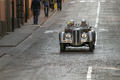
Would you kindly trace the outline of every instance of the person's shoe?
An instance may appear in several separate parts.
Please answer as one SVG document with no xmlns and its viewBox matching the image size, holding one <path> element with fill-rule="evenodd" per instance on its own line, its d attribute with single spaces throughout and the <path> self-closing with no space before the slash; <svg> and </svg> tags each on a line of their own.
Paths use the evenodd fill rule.
<svg viewBox="0 0 120 80">
<path fill-rule="evenodd" d="M 58 8 L 58 12 L 60 9 L 61 8 Z"/>
<path fill-rule="evenodd" d="M 45 17 L 47 17 L 47 14 L 45 14 Z"/>
<path fill-rule="evenodd" d="M 53 10 L 50 11 L 53 12 Z"/>
<path fill-rule="evenodd" d="M 36 23 L 33 23 L 34 26 Z"/>
</svg>

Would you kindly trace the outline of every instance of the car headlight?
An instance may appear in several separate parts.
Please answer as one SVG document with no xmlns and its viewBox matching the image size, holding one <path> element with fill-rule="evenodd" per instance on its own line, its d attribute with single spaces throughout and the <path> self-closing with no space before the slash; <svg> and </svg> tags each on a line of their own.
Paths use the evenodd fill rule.
<svg viewBox="0 0 120 80">
<path fill-rule="evenodd" d="M 66 36 L 67 39 L 70 39 L 71 38 L 71 34 L 69 33 L 67 33 Z"/>
<path fill-rule="evenodd" d="M 82 38 L 85 38 L 83 39 L 87 38 L 87 34 L 85 32 L 83 33 L 82 34 Z"/>
</svg>

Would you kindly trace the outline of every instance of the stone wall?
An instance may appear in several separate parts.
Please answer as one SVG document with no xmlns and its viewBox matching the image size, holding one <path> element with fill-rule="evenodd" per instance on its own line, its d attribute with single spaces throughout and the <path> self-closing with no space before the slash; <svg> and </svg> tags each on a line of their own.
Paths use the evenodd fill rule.
<svg viewBox="0 0 120 80">
<path fill-rule="evenodd" d="M 0 37 L 2 37 L 6 35 L 6 6 L 5 2 L 7 1 L 3 0 L 0 0 Z"/>
</svg>

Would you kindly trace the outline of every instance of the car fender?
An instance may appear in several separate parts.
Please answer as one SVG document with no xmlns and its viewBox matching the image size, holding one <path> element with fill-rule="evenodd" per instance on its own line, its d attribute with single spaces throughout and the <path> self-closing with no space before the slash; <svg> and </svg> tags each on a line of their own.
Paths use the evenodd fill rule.
<svg viewBox="0 0 120 80">
<path fill-rule="evenodd" d="M 93 42 L 93 33 L 94 32 L 90 31 L 88 33 L 88 42 Z"/>
<path fill-rule="evenodd" d="M 65 40 L 65 32 L 60 32 L 59 35 L 59 42 L 60 44 L 62 40 Z"/>
<path fill-rule="evenodd" d="M 93 35 L 93 42 L 97 41 L 96 40 L 96 33 L 93 29 L 92 31 Z"/>
</svg>

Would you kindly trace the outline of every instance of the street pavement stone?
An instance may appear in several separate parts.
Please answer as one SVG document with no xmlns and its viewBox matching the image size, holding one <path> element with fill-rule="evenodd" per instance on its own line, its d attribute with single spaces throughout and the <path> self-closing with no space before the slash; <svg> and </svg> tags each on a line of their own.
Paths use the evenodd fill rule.
<svg viewBox="0 0 120 80">
<path fill-rule="evenodd" d="M 16 33 L 12 33 L 10 34 L 7 36 L 6 36 L 1 40 L 0 41 L 0 47 L 16 47 L 18 45 L 25 39 L 32 34 L 30 33 L 18 33 L 14 34 Z"/>
<path fill-rule="evenodd" d="M 60 53 L 59 45 L 59 41 L 58 34 L 59 36 L 59 31 L 62 31 L 66 25 L 66 21 L 70 20 L 72 17 L 75 21 L 79 21 L 84 17 L 94 26 L 96 18 L 96 14 L 95 12 L 97 11 L 98 3 L 77 3 L 73 3 L 67 2 L 62 11 L 57 11 L 54 15 L 54 17 L 52 17 L 48 20 L 46 22 L 43 26 L 47 26 L 49 27 L 39 28 L 36 33 L 37 34 L 32 34 L 31 38 L 28 39 L 18 46 L 15 50 L 19 50 L 17 49 L 18 47 L 21 52 L 21 47 L 26 49 L 18 55 L 10 60 L 11 61 L 2 67 L 1 66 L 4 62 L 8 61 L 7 57 L 8 58 L 10 58 L 13 56 L 17 53 L 20 53 L 17 51 L 13 52 L 11 51 L 9 55 L 10 56 L 5 56 L 0 62 L 0 78 L 2 80 L 112 80 L 119 80 L 119 76 L 120 72 L 119 73 L 120 65 L 120 56 L 119 52 L 120 52 L 119 46 L 120 48 L 119 41 L 120 37 L 118 37 L 119 35 L 120 30 L 119 26 L 120 26 L 119 22 L 119 18 L 116 21 L 116 17 L 119 17 L 118 12 L 119 14 L 119 10 L 118 8 L 114 3 L 110 2 L 101 3 L 99 21 L 98 26 L 96 29 L 97 34 L 98 38 L 97 39 L 97 43 L 94 52 L 87 52 L 85 51 L 89 49 L 87 48 L 86 47 L 83 51 L 79 50 L 77 51 L 71 48 L 71 51 L 67 51 L 62 53 Z M 92 70 L 91 79 L 86 79 L 88 68 L 90 65 L 93 69 Z M 50 31 L 48 30 L 55 31 L 57 32 L 51 33 L 43 33 L 46 31 Z M 29 46 L 26 46 L 30 43 L 33 43 Z M 107 1 L 111 1 L 109 0 L 104 0 Z M 34 41 L 32 40 L 37 39 Z M 72 52 L 71 52 L 73 50 L 75 51 Z M 74 0 L 77 1 L 79 0 Z M 56 31 L 59 30 L 58 32 Z"/>
<path fill-rule="evenodd" d="M 120 72 L 120 69 L 119 69 L 112 67 L 93 67 L 92 76 L 92 80 L 120 80 L 120 74 L 119 76 Z"/>
</svg>

